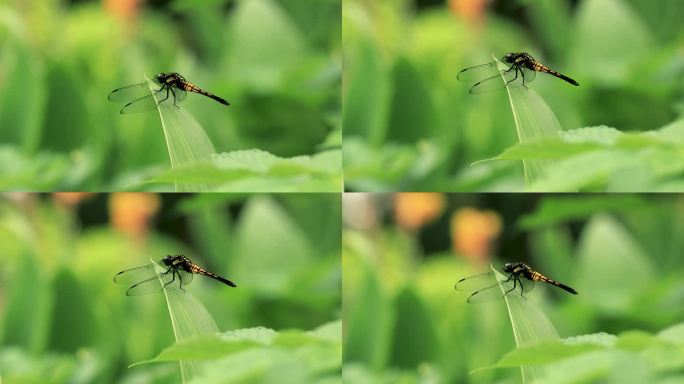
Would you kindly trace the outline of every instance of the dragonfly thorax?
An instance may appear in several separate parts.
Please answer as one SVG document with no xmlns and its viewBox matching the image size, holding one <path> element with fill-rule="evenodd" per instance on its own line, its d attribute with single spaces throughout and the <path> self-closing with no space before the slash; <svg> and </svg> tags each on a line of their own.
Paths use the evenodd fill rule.
<svg viewBox="0 0 684 384">
<path fill-rule="evenodd" d="M 517 263 L 506 263 L 504 266 L 503 270 L 505 273 L 509 273 L 518 274 L 522 271 L 529 269 L 524 263 L 520 262 L 515 262 Z"/>
</svg>

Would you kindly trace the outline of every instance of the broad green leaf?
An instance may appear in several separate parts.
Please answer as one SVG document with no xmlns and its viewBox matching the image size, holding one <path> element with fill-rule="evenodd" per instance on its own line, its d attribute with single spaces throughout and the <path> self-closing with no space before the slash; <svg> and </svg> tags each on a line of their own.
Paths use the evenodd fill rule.
<svg viewBox="0 0 684 384">
<path fill-rule="evenodd" d="M 651 50 L 654 45 L 648 30 L 638 15 L 628 6 L 626 1 L 618 0 L 588 0 L 581 3 L 577 13 L 577 23 L 576 32 L 573 36 L 572 67 L 577 69 L 578 76 L 586 78 L 590 77 L 605 83 L 621 83 L 631 75 L 631 69 L 632 65 L 650 54 Z M 587 66 L 585 60 L 591 57 L 591 65 Z"/>
<path fill-rule="evenodd" d="M 281 206 L 268 196 L 260 196 L 250 199 L 244 207 L 240 220 L 235 229 L 236 244 L 234 244 L 235 254 L 230 260 L 231 268 L 237 281 L 249 281 L 252 289 L 265 293 L 271 297 L 280 295 L 287 291 L 287 288 L 296 285 L 295 275 L 312 263 L 316 256 L 309 240 L 304 233 Z M 269 236 L 264 237 L 265 232 Z"/>
<path fill-rule="evenodd" d="M 427 306 L 412 287 L 407 287 L 399 292 L 393 303 L 396 314 L 396 320 L 392 337 L 390 365 L 407 369 L 412 369 L 427 361 L 433 361 L 438 355 L 438 336 Z"/>
<path fill-rule="evenodd" d="M 520 347 L 508 353 L 500 359 L 494 367 L 498 368 L 517 367 L 548 364 L 554 362 L 579 355 L 594 350 L 599 349 L 599 347 L 591 344 L 566 344 L 559 340 L 554 341 L 547 341 L 527 346 Z"/>
<path fill-rule="evenodd" d="M 163 107 L 158 105 L 157 108 L 159 112 L 172 168 L 175 169 L 210 158 L 215 152 L 213 145 L 203 129 L 194 117 L 184 109 L 180 107 L 167 106 Z M 184 183 L 176 183 L 176 191 L 203 191 L 207 190 L 207 185 L 198 183 L 192 185 Z M 151 90 L 158 89 L 158 85 L 146 78 L 149 84 Z M 154 94 L 158 103 L 161 95 Z"/>
<path fill-rule="evenodd" d="M 647 202 L 639 196 L 633 195 L 613 195 L 609 196 L 593 195 L 575 195 L 573 196 L 550 196 L 542 200 L 534 212 L 522 216 L 518 221 L 517 226 L 523 230 L 531 230 L 564 223 L 568 221 L 581 219 L 589 217 L 598 211 L 621 212 L 626 212 L 644 206 Z"/>
<path fill-rule="evenodd" d="M 385 366 L 388 356 L 394 320 L 389 301 L 384 295 L 380 286 L 374 274 L 366 270 L 363 277 L 361 290 L 363 294 L 355 299 L 357 302 L 346 317 L 346 332 L 344 346 L 344 363 L 358 362 L 370 367 L 378 369 Z"/>
<path fill-rule="evenodd" d="M 504 295 L 505 300 L 510 318 L 515 341 L 518 348 L 539 343 L 545 341 L 560 339 L 558 333 L 551 322 L 541 310 L 528 299 L 524 299 L 518 295 Z M 543 369 L 537 367 L 527 366 L 521 366 L 523 383 L 528 383 L 543 375 Z M 491 266 L 491 268 L 495 273 L 498 281 L 502 281 L 507 278 Z M 503 295 L 503 286 L 499 285 Z"/>
<path fill-rule="evenodd" d="M 227 190 L 237 192 L 248 192 L 263 191 L 276 192 L 299 191 L 338 191 L 342 190 L 341 150 L 332 150 L 316 154 L 312 156 L 300 156 L 289 158 L 282 158 L 257 149 L 236 151 L 214 155 L 209 159 L 188 164 L 179 168 L 169 170 L 152 179 L 152 183 L 180 183 L 192 188 L 196 186 L 208 186 L 213 189 Z"/>
<path fill-rule="evenodd" d="M 342 352 L 341 343 L 342 325 L 339 320 L 321 326 L 311 331 L 291 330 L 280 332 L 262 327 L 243 329 L 196 338 L 168 347 L 153 359 L 141 363 L 179 361 L 191 361 L 196 364 L 202 363 L 206 368 L 193 379 L 192 383 L 221 383 L 230 382 L 253 383 L 296 383 L 313 382 L 313 377 L 339 377 L 341 366 Z"/>
<path fill-rule="evenodd" d="M 519 143 L 525 143 L 536 138 L 557 137 L 559 133 L 562 129 L 558 120 L 550 108 L 546 103 L 533 89 L 524 87 L 506 87 L 518 137 Z M 531 185 L 547 170 L 550 165 L 549 161 L 541 160 L 523 160 L 526 184 Z M 507 69 L 503 63 L 499 62 L 498 63 L 500 69 Z M 504 79 L 502 74 L 502 81 L 506 81 Z"/>
<path fill-rule="evenodd" d="M 229 23 L 226 22 L 229 38 L 226 42 L 229 48 L 227 56 L 225 72 L 235 74 L 234 78 L 238 82 L 260 91 L 273 91 L 282 83 L 284 74 L 289 70 L 300 64 L 307 55 L 307 49 L 306 42 L 300 32 L 285 12 L 279 7 L 278 2 L 270 0 L 252 0 L 236 3 L 236 8 Z"/>
<path fill-rule="evenodd" d="M 44 191 L 49 190 L 69 190 L 82 183 L 84 179 L 92 174 L 92 158 L 88 151 L 78 152 L 69 157 L 61 154 L 42 152 L 32 155 L 24 155 L 14 147 L 6 146 L 0 146 L 0 190 Z"/>
<path fill-rule="evenodd" d="M 667 340 L 676 342 L 680 344 L 684 344 L 684 323 L 679 323 L 668 328 L 664 329 L 658 333 L 658 337 L 660 337 Z"/>
<path fill-rule="evenodd" d="M 96 315 L 89 301 L 90 297 L 75 275 L 69 270 L 63 269 L 58 272 L 54 282 L 54 300 L 51 313 L 49 349 L 67 353 L 74 353 L 85 346 L 94 345 L 97 334 Z M 73 324 L 79 324 L 75 328 Z"/>
<path fill-rule="evenodd" d="M 34 255 L 25 251 L 20 264 L 13 274 L 13 278 L 5 291 L 4 316 L 0 338 L 3 345 L 8 346 L 12 345 L 21 347 L 25 350 L 33 353 L 37 353 L 46 347 L 51 318 L 50 309 L 54 301 L 49 294 L 49 286 L 43 277 L 39 274 Z M 21 226 L 15 221 L 13 230 L 18 230 Z"/>
<path fill-rule="evenodd" d="M 639 301 L 639 296 L 654 280 L 654 268 L 649 257 L 619 221 L 606 214 L 597 214 L 592 217 L 588 224 L 584 228 L 578 247 L 579 261 L 577 265 L 581 291 L 591 292 L 591 305 L 609 314 L 618 315 L 626 311 Z M 630 276 L 629 284 L 625 284 L 625 276 Z M 583 300 L 589 299 L 580 294 L 578 299 Z"/>
<path fill-rule="evenodd" d="M 204 306 L 189 292 L 179 289 L 163 289 L 176 342 L 176 344 L 179 344 L 217 333 L 218 328 L 214 320 Z M 206 368 L 203 363 L 189 360 L 191 359 L 180 359 L 181 376 L 183 383 L 187 383 L 202 372 Z M 153 259 L 149 260 L 155 264 L 155 268 L 158 273 L 164 272 L 165 268 L 156 263 Z"/>
</svg>

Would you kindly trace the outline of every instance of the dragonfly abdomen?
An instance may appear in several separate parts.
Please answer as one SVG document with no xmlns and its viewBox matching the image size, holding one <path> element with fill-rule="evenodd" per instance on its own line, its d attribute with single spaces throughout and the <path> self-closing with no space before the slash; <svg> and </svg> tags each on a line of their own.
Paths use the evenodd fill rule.
<svg viewBox="0 0 684 384">
<path fill-rule="evenodd" d="M 183 87 L 183 89 L 189 92 L 192 92 L 204 95 L 225 105 L 230 105 L 229 102 L 222 98 L 203 90 L 200 88 L 189 82 L 184 82 Z"/>
<path fill-rule="evenodd" d="M 558 72 L 551 69 L 540 63 L 535 61 L 532 68 L 534 71 L 546 73 L 552 75 L 561 79 L 567 82 L 576 86 L 580 86 L 579 85 L 575 80 L 568 77 Z"/>
<path fill-rule="evenodd" d="M 577 294 L 577 293 L 574 289 L 563 284 L 546 277 L 540 273 L 536 271 L 532 271 L 531 274 L 531 279 L 535 281 L 539 281 L 549 283 L 558 287 L 564 290 L 573 294 Z"/>
<path fill-rule="evenodd" d="M 236 285 L 231 281 L 222 277 L 207 271 L 204 269 L 198 266 L 199 265 L 192 264 L 190 267 L 190 272 L 193 273 L 200 274 L 213 278 L 222 282 L 232 287 L 236 287 Z"/>
</svg>

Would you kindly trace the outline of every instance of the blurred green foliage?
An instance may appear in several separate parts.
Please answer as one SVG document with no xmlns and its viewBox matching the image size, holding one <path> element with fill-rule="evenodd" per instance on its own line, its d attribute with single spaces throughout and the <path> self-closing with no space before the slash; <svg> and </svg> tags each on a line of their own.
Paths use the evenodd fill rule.
<svg viewBox="0 0 684 384">
<path fill-rule="evenodd" d="M 638 0 L 449 1 L 435 2 L 404 0 L 345 0 L 342 18 L 345 80 L 343 86 L 344 165 L 346 190 L 381 191 L 416 190 L 425 191 L 512 191 L 525 189 L 521 161 L 474 162 L 495 157 L 519 141 L 505 91 L 476 95 L 468 94 L 469 84 L 457 81 L 456 75 L 463 68 L 487 62 L 508 52 L 526 51 L 543 63 L 577 80 L 581 86 L 574 87 L 550 76 L 539 75 L 531 85 L 547 103 L 565 130 L 604 125 L 624 132 L 656 130 L 684 118 L 684 55 L 681 50 L 684 39 L 680 21 L 684 18 L 684 3 L 677 0 L 650 2 Z M 681 189 L 682 168 L 664 174 L 658 167 L 646 166 L 639 168 L 614 165 L 604 172 L 609 175 L 587 182 L 577 181 L 562 190 L 636 190 Z M 550 182 L 584 170 L 583 165 L 606 162 L 619 163 L 623 157 L 643 158 L 653 154 L 684 165 L 681 150 L 665 152 L 658 148 L 651 150 L 645 140 L 640 147 L 585 159 L 581 157 L 570 164 L 549 168 L 543 190 L 557 190 Z M 615 184 L 610 179 L 621 176 L 626 180 L 646 180 L 650 183 Z"/>
<path fill-rule="evenodd" d="M 294 0 L 252 0 L 187 2 L 83 1 L 79 2 L 7 0 L 0 2 L 0 155 L 0 185 L 3 189 L 72 190 L 172 189 L 167 185 L 140 184 L 169 166 L 169 160 L 158 114 L 153 112 L 127 115 L 117 113 L 122 106 L 107 101 L 108 94 L 115 88 L 139 82 L 160 72 L 177 71 L 197 85 L 228 100 L 232 106 L 226 107 L 200 96 L 190 96 L 183 104 L 198 120 L 219 153 L 257 148 L 280 158 L 316 154 L 329 136 L 341 131 L 340 116 L 341 47 L 340 0 L 319 0 L 306 5 Z M 279 183 L 286 186 L 296 181 L 284 177 Z M 341 176 L 341 159 L 337 165 L 337 174 Z"/>
<path fill-rule="evenodd" d="M 406 210 L 422 211 L 420 207 L 400 207 L 399 195 L 374 194 L 345 200 L 343 217 L 347 218 L 343 236 L 344 370 L 345 381 L 357 383 L 510 383 L 522 380 L 518 365 L 537 364 L 545 357 L 555 364 L 544 382 L 558 382 L 558 377 L 568 377 L 568 382 L 579 383 L 591 373 L 594 382 L 635 383 L 643 377 L 656 377 L 661 380 L 680 378 L 682 366 L 681 329 L 684 316 L 684 260 L 681 256 L 684 240 L 679 232 L 684 225 L 684 198 L 672 195 L 613 195 L 447 194 L 443 211 L 418 228 L 407 229 Z M 467 294 L 454 290 L 454 284 L 461 278 L 489 270 L 489 261 L 500 270 L 504 262 L 523 261 L 547 276 L 573 287 L 580 293 L 575 296 L 553 287 L 540 284 L 527 295 L 529 304 L 540 308 L 562 337 L 603 333 L 618 335 L 620 339 L 634 333 L 654 335 L 625 354 L 626 344 L 619 341 L 614 349 L 584 351 L 599 354 L 596 366 L 577 367 L 591 359 L 592 354 L 576 354 L 554 349 L 547 355 L 529 351 L 504 359 L 507 353 L 516 349 L 505 301 L 475 304 L 466 303 Z M 501 233 L 491 241 L 477 235 L 482 222 L 471 218 L 455 229 L 454 218 L 473 208 L 493 212 L 501 219 Z M 459 250 L 464 244 L 485 245 L 487 259 L 481 260 L 480 269 L 473 265 L 474 256 Z M 627 379 L 620 373 L 630 361 L 642 368 L 641 374 Z M 657 357 L 669 350 L 674 353 L 662 366 Z M 355 214 L 363 205 L 370 214 L 361 221 Z M 498 363 L 507 369 L 474 370 Z"/>
<path fill-rule="evenodd" d="M 67 201 L 64 195 L 14 195 L 0 198 L 0 372 L 4 383 L 63 383 L 124 382 L 167 383 L 180 381 L 178 363 L 146 364 L 128 368 L 133 363 L 151 359 L 175 343 L 164 296 L 160 293 L 133 297 L 125 296 L 126 287 L 112 283 L 113 276 L 121 270 L 146 264 L 167 254 L 184 254 L 200 265 L 235 282 L 239 288 L 230 288 L 208 279 L 196 278 L 186 289 L 203 304 L 216 322 L 224 340 L 245 341 L 238 335 L 229 336 L 236 329 L 262 327 L 273 329 L 278 341 L 241 344 L 220 354 L 220 367 L 240 364 L 241 370 L 231 377 L 242 383 L 264 383 L 278 375 L 296 374 L 301 382 L 339 382 L 341 362 L 340 325 L 341 310 L 340 221 L 341 204 L 339 195 L 330 194 L 245 196 L 218 194 L 186 195 L 162 194 L 159 212 L 145 227 L 135 195 L 91 195 L 77 204 Z M 264 365 L 265 358 L 273 365 Z"/>
</svg>

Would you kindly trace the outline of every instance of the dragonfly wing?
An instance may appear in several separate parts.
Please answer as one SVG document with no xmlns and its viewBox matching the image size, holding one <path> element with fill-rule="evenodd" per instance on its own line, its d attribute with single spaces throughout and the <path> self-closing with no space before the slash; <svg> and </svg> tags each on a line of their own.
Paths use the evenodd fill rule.
<svg viewBox="0 0 684 384">
<path fill-rule="evenodd" d="M 476 303 L 485 302 L 502 299 L 504 295 L 498 282 L 490 285 L 477 290 L 470 295 L 467 300 L 468 303 Z"/>
<path fill-rule="evenodd" d="M 147 111 L 151 110 L 156 108 L 157 104 L 152 94 L 148 94 L 148 95 L 138 99 L 136 99 L 128 103 L 121 109 L 120 113 L 123 114 L 135 113 Z"/>
<path fill-rule="evenodd" d="M 139 282 L 148 279 L 157 275 L 154 269 L 154 264 L 149 264 L 144 266 L 143 266 L 125 270 L 120 272 L 115 275 L 113 281 L 119 284 L 131 284 Z"/>
<path fill-rule="evenodd" d="M 464 69 L 458 73 L 457 78 L 458 80 L 467 81 L 477 81 L 491 77 L 498 74 L 500 72 L 497 65 L 496 61 L 488 63 L 471 67 Z"/>
<path fill-rule="evenodd" d="M 160 275 L 153 276 L 145 280 L 140 281 L 128 288 L 126 295 L 130 296 L 134 296 L 158 292 L 162 290 L 164 277 L 165 279 L 168 274 L 170 279 L 171 273 Z"/>
<path fill-rule="evenodd" d="M 485 273 L 479 274 L 460 279 L 455 285 L 455 289 L 461 291 L 472 292 L 478 289 L 495 283 L 496 281 L 495 277 L 493 272 L 489 272 Z"/>
<path fill-rule="evenodd" d="M 140 281 L 133 285 L 126 291 L 126 295 L 131 296 L 135 296 L 159 292 L 163 289 L 179 289 L 190 283 L 192 280 L 192 274 L 185 271 L 172 269 L 167 272 L 155 275 L 145 280 Z"/>
<path fill-rule="evenodd" d="M 504 77 L 506 81 L 507 86 L 512 87 L 517 87 L 526 86 L 535 79 L 536 75 L 536 71 L 526 68 L 522 67 L 518 67 L 517 71 L 515 68 L 508 71 L 503 72 Z"/>
<path fill-rule="evenodd" d="M 185 90 L 178 88 L 173 88 L 174 94 L 175 92 L 176 101 L 183 101 L 187 97 L 187 93 Z"/>
<path fill-rule="evenodd" d="M 495 91 L 499 91 L 504 89 L 506 85 L 504 79 L 506 76 L 504 73 L 504 78 L 502 78 L 501 74 L 496 74 L 477 83 L 472 86 L 469 92 L 472 94 L 483 93 Z"/>
<path fill-rule="evenodd" d="M 129 101 L 138 99 L 150 94 L 150 90 L 146 82 L 132 85 L 116 89 L 109 94 L 108 99 L 111 101 Z"/>
</svg>

